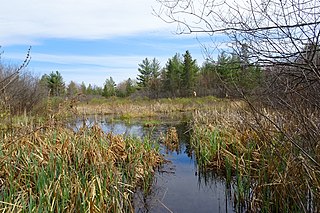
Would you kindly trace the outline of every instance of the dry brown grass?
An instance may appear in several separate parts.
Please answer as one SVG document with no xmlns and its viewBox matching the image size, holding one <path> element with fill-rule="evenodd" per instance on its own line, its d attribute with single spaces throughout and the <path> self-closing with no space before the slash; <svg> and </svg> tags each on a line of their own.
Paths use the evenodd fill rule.
<svg viewBox="0 0 320 213">
<path fill-rule="evenodd" d="M 147 99 L 136 100 L 124 99 L 109 99 L 102 103 L 97 104 L 91 103 L 86 103 L 80 104 L 77 108 L 79 113 L 87 115 L 99 114 L 106 115 L 115 115 L 121 118 L 134 118 L 153 117 L 166 114 L 177 115 L 183 112 L 191 112 L 197 109 L 204 109 L 212 107 L 214 105 L 224 105 L 228 101 L 223 101 L 219 99 L 212 97 L 206 97 L 204 98 L 188 98 L 166 99 L 151 100 Z"/>
<path fill-rule="evenodd" d="M 206 168 L 214 168 L 225 172 L 228 181 L 234 180 L 236 192 L 235 196 L 238 201 L 238 205 L 244 205 L 246 209 L 253 211 L 263 211 L 267 212 L 274 211 L 316 211 L 320 209 L 320 201 L 316 198 L 320 197 L 320 167 L 312 160 L 319 161 L 320 154 L 319 149 L 320 140 L 313 144 L 306 142 L 305 134 L 305 130 L 289 113 L 279 112 L 264 108 L 260 108 L 254 112 L 244 105 L 236 110 L 232 106 L 224 109 L 214 109 L 206 111 L 195 111 L 192 126 L 193 130 L 192 141 L 199 163 Z M 319 121 L 319 117 L 316 116 L 314 122 Z M 293 143 L 293 139 L 300 148 Z"/>
<path fill-rule="evenodd" d="M 144 141 L 134 138 L 124 137 L 103 132 L 97 124 L 90 128 L 84 126 L 78 131 L 74 131 L 63 124 L 65 111 L 61 109 L 52 114 L 48 113 L 44 123 L 34 123 L 30 125 L 24 125 L 2 134 L 0 146 L 0 181 L 1 185 L 0 198 L 0 209 L 5 212 L 90 212 L 134 212 L 132 201 L 134 191 L 138 186 L 148 187 L 155 167 L 161 163 L 162 158 L 158 153 L 157 145 L 150 141 Z"/>
<path fill-rule="evenodd" d="M 178 130 L 174 127 L 169 127 L 167 131 L 164 139 L 164 143 L 168 151 L 177 151 L 179 148 L 179 137 L 177 131 Z"/>
</svg>

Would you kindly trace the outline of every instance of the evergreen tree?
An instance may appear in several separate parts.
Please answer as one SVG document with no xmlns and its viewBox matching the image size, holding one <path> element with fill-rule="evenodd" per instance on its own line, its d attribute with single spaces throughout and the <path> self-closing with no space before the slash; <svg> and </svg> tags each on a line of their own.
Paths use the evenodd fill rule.
<svg viewBox="0 0 320 213">
<path fill-rule="evenodd" d="M 164 79 L 164 84 L 163 82 L 164 90 L 168 92 L 169 92 L 170 95 L 173 96 L 179 95 L 179 92 L 181 88 L 182 83 L 181 81 L 181 77 L 183 69 L 183 63 L 181 58 L 179 54 L 177 53 L 175 56 L 168 60 L 168 61 L 165 68 Z"/>
<path fill-rule="evenodd" d="M 150 79 L 148 84 L 149 92 L 149 97 L 154 98 L 158 98 L 160 93 L 161 87 L 161 81 L 159 77 L 160 75 L 160 71 L 161 67 L 160 66 L 160 62 L 155 58 L 154 57 L 151 63 L 151 69 L 152 71 L 151 75 L 151 79 Z"/>
<path fill-rule="evenodd" d="M 197 93 L 200 95 L 206 95 L 204 96 L 211 95 L 218 95 L 218 90 L 219 92 L 221 81 L 220 83 L 219 77 L 216 70 L 217 69 L 216 62 L 211 60 L 207 59 L 202 65 L 200 74 L 198 80 L 197 85 L 199 85 L 199 87 L 197 89 Z"/>
<path fill-rule="evenodd" d="M 186 96 L 190 96 L 192 95 L 196 85 L 196 76 L 198 72 L 199 69 L 196 63 L 196 60 L 193 60 L 191 55 L 189 51 L 187 50 L 183 57 L 184 57 L 183 66 L 182 81 L 183 85 L 184 93 Z"/>
<path fill-rule="evenodd" d="M 160 62 L 155 58 L 153 58 L 150 66 L 151 68 L 151 78 L 153 79 L 157 79 L 159 76 L 160 75 L 160 71 L 161 67 L 160 66 Z"/>
<path fill-rule="evenodd" d="M 155 58 L 154 57 L 151 61 L 147 58 L 145 58 L 142 62 L 142 63 L 137 66 L 139 66 L 138 70 L 140 73 L 137 78 L 138 82 L 137 81 L 139 87 L 141 88 L 145 88 L 151 86 L 152 88 L 152 85 L 150 84 L 154 83 L 154 80 L 159 78 L 160 72 L 160 65 L 159 61 Z"/>
<path fill-rule="evenodd" d="M 229 74 L 230 70 L 229 70 L 228 66 L 230 66 L 230 58 L 226 53 L 226 52 L 222 51 L 224 52 L 222 52 L 218 55 L 217 64 L 217 70 L 218 74 L 219 74 L 226 79 Z"/>
<path fill-rule="evenodd" d="M 98 86 L 94 85 L 92 89 L 92 94 L 95 95 L 102 95 L 103 93 L 103 88 Z"/>
<path fill-rule="evenodd" d="M 56 72 L 52 72 L 48 75 L 46 74 L 42 76 L 41 81 L 47 88 L 50 96 L 59 96 L 64 95 L 65 91 L 65 84 L 61 75 L 57 70 Z"/>
<path fill-rule="evenodd" d="M 260 68 L 251 64 L 249 59 L 250 59 L 248 46 L 243 45 L 239 53 L 235 53 L 231 55 L 227 55 L 224 51 L 218 56 L 217 69 L 217 73 L 222 81 L 224 88 L 234 95 L 240 95 L 239 92 L 248 92 L 252 90 L 259 85 L 262 77 Z"/>
<path fill-rule="evenodd" d="M 116 89 L 116 93 L 118 97 L 127 97 L 134 93 L 136 89 L 136 87 L 135 82 L 130 79 L 132 78 L 130 78 L 126 80 L 122 82 L 121 82 L 118 84 Z"/>
<path fill-rule="evenodd" d="M 86 94 L 91 95 L 93 95 L 93 91 L 94 93 L 92 85 L 91 86 L 90 82 L 86 90 Z"/>
<path fill-rule="evenodd" d="M 73 81 L 71 81 L 68 86 L 67 89 L 67 95 L 68 97 L 72 97 L 76 95 L 79 91 L 79 86 Z"/>
<path fill-rule="evenodd" d="M 137 65 L 139 66 L 138 70 L 140 73 L 137 78 L 139 87 L 143 88 L 147 87 L 149 82 L 151 78 L 152 73 L 152 69 L 151 64 L 148 58 L 145 58 L 142 62 L 142 63 Z"/>
<path fill-rule="evenodd" d="M 80 90 L 82 94 L 87 94 L 87 90 L 86 86 L 84 82 L 82 82 L 80 86 Z"/>
<path fill-rule="evenodd" d="M 126 96 L 130 96 L 131 94 L 135 92 L 135 88 L 134 83 L 131 79 L 130 77 L 126 82 Z"/>
<path fill-rule="evenodd" d="M 116 94 L 116 85 L 112 77 L 108 78 L 110 79 L 106 79 L 103 90 L 103 96 L 108 97 L 115 96 Z"/>
</svg>

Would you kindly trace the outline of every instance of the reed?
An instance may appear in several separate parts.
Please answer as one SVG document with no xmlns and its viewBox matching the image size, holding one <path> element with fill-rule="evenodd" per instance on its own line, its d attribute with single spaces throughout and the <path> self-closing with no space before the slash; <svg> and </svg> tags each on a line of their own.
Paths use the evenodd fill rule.
<svg viewBox="0 0 320 213">
<path fill-rule="evenodd" d="M 147 187 L 154 172 L 154 168 L 161 163 L 162 158 L 156 145 L 150 140 L 141 141 L 140 139 L 121 136 L 103 132 L 97 124 L 90 127 L 83 126 L 79 131 L 74 131 L 63 124 L 63 114 L 56 113 L 47 116 L 43 122 L 22 125 L 13 131 L 2 133 L 0 148 L 0 180 L 1 184 L 0 199 L 0 209 L 5 212 L 133 212 L 134 208 L 132 202 L 133 194 L 136 189 L 141 186 Z"/>
<path fill-rule="evenodd" d="M 195 111 L 190 125 L 192 130 L 191 139 L 191 144 L 195 151 L 196 157 L 199 165 L 205 169 L 214 169 L 225 172 L 227 183 L 231 183 L 235 190 L 236 207 L 239 211 L 246 210 L 251 211 L 274 212 L 300 212 L 307 211 L 314 212 L 320 210 L 320 201 L 316 198 L 320 197 L 320 168 L 292 143 L 291 138 L 298 142 L 315 159 L 319 159 L 320 153 L 318 142 L 313 144 L 303 142 L 303 134 L 297 131 L 299 124 L 298 122 L 288 118 L 288 114 L 262 109 L 267 117 L 252 113 L 243 105 L 239 111 L 231 106 L 222 108 L 213 108 L 209 110 Z M 275 127 L 275 122 L 279 122 L 282 131 Z"/>
<path fill-rule="evenodd" d="M 138 99 L 134 100 L 112 97 L 114 98 L 106 99 L 102 102 L 101 101 L 97 103 L 96 101 L 87 103 L 82 103 L 77 106 L 78 112 L 82 114 L 89 115 L 97 114 L 102 115 L 113 115 L 117 117 L 125 120 L 139 118 L 146 118 L 162 116 L 167 116 L 171 118 L 177 119 L 181 119 L 182 113 L 180 112 L 191 112 L 199 108 L 203 109 L 208 108 L 213 104 L 217 105 L 221 104 L 225 104 L 225 101 L 212 97 L 195 98 L 159 99 L 156 100 L 152 99 Z"/>
<path fill-rule="evenodd" d="M 177 151 L 178 153 L 180 143 L 179 142 L 179 137 L 177 131 L 178 130 L 174 127 L 169 127 L 164 138 L 163 139 L 164 144 L 165 144 L 166 149 L 167 153 L 169 150 L 170 152 Z"/>
</svg>

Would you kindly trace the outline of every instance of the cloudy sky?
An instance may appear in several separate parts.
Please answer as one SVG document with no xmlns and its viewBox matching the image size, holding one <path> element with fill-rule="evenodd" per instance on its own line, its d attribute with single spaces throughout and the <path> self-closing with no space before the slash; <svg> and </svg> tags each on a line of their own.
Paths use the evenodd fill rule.
<svg viewBox="0 0 320 213">
<path fill-rule="evenodd" d="M 105 79 L 111 76 L 118 83 L 128 78 L 136 78 L 138 65 L 146 57 L 151 58 L 156 57 L 163 67 L 168 59 L 176 53 L 183 54 L 186 50 L 190 51 L 193 57 L 197 59 L 199 66 L 204 60 L 201 44 L 204 40 L 199 43 L 199 36 L 193 35 L 175 35 L 175 25 L 165 23 L 152 14 L 152 8 L 159 8 L 155 0 L 93 0 L 57 0 L 53 1 L 45 0 L 15 0 L 1 2 L 0 25 L 0 42 L 2 54 L 2 62 L 10 64 L 18 64 L 22 62 L 29 47 L 32 46 L 31 54 L 32 58 L 28 68 L 33 73 L 40 76 L 45 73 L 58 70 L 67 83 L 73 80 L 79 83 L 84 82 L 102 86 Z"/>
</svg>

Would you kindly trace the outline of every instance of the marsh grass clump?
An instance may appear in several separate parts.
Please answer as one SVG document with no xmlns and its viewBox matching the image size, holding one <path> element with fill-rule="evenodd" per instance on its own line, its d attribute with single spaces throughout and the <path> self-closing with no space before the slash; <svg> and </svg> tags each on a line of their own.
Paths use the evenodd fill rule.
<svg viewBox="0 0 320 213">
<path fill-rule="evenodd" d="M 153 127 L 157 126 L 161 124 L 161 121 L 159 120 L 152 120 L 148 119 L 150 120 L 143 121 L 143 126 L 146 127 Z"/>
<path fill-rule="evenodd" d="M 260 114 L 254 114 L 250 112 L 245 107 L 240 110 L 234 110 L 230 108 L 225 108 L 224 110 L 214 109 L 200 112 L 196 111 L 190 125 L 192 126 L 191 144 L 195 152 L 198 163 L 203 169 L 216 169 L 225 173 L 226 181 L 234 186 L 235 207 L 240 211 L 285 212 L 297 212 L 306 211 L 315 212 L 320 209 L 320 169 L 312 159 L 319 159 L 320 154 L 319 149 L 319 142 L 310 144 L 306 141 L 304 131 L 296 120 L 288 119 L 290 115 L 266 109 L 261 109 L 264 115 L 268 113 L 267 117 Z M 307 154 L 292 143 L 292 137 L 295 141 Z M 275 123 L 282 126 L 281 131 L 276 127 Z"/>
<path fill-rule="evenodd" d="M 167 131 L 164 139 L 164 143 L 166 147 L 169 151 L 174 151 L 179 149 L 179 137 L 177 131 L 178 130 L 174 127 L 169 127 Z"/>
<path fill-rule="evenodd" d="M 25 131 L 6 137 L 1 137 L 0 156 L 0 180 L 1 184 L 0 197 L 0 208 L 6 212 L 20 211 L 25 212 L 127 212 L 133 212 L 132 198 L 135 190 L 138 186 L 147 185 L 154 172 L 154 167 L 161 163 L 161 158 L 155 145 L 150 141 L 142 141 L 136 138 L 130 138 L 103 132 L 99 126 L 95 125 L 91 128 L 84 126 L 76 132 L 64 126 L 54 122 L 49 122 L 37 127 L 25 127 Z"/>
</svg>

